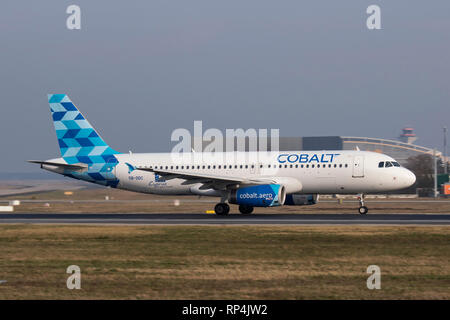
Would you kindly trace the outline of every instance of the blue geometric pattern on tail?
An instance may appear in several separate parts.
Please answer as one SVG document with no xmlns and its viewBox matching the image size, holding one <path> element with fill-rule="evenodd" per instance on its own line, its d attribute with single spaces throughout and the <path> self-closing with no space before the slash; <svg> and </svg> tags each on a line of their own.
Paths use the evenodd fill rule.
<svg viewBox="0 0 450 320">
<path fill-rule="evenodd" d="M 104 161 L 101 156 L 117 154 L 119 153 L 111 149 L 79 111 L 71 101 L 67 95 L 63 94 L 49 94 L 48 98 L 58 141 L 60 147 L 61 155 L 68 163 L 74 163 L 79 162 L 92 163 Z"/>
<path fill-rule="evenodd" d="M 83 173 L 71 172 L 67 174 L 76 178 L 105 185 L 110 185 L 114 186 L 118 182 L 113 173 L 113 168 L 119 163 L 114 155 L 120 153 L 111 149 L 79 111 L 66 94 L 49 94 L 48 98 L 62 159 L 63 158 L 68 164 L 81 163 L 89 164 L 89 170 Z"/>
</svg>

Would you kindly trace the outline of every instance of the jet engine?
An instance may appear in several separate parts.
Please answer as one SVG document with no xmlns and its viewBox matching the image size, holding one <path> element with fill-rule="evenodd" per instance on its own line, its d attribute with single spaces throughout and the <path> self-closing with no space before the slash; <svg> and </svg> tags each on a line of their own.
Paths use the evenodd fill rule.
<svg viewBox="0 0 450 320">
<path fill-rule="evenodd" d="M 257 185 L 232 189 L 229 196 L 229 203 L 236 204 L 254 207 L 263 207 L 280 206 L 284 204 L 286 196 L 285 188 L 283 185 L 275 184 L 269 184 L 265 185 Z"/>
</svg>

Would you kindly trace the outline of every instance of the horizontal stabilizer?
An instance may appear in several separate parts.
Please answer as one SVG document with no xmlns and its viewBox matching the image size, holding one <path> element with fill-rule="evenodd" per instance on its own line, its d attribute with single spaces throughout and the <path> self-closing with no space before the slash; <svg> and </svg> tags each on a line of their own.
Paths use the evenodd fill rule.
<svg viewBox="0 0 450 320">
<path fill-rule="evenodd" d="M 27 162 L 40 164 L 42 168 L 42 165 L 47 165 L 59 167 L 65 169 L 77 171 L 83 171 L 88 170 L 88 165 L 83 163 L 69 164 L 60 163 L 54 162 L 45 161 L 33 160 L 28 160 Z"/>
</svg>

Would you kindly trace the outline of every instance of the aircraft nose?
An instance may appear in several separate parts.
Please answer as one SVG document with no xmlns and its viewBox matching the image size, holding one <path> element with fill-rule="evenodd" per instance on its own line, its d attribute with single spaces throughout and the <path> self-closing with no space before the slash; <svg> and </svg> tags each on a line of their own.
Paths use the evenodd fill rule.
<svg viewBox="0 0 450 320">
<path fill-rule="evenodd" d="M 416 177 L 414 173 L 409 170 L 405 169 L 405 173 L 404 173 L 402 181 L 403 179 L 405 186 L 405 187 L 409 187 L 413 185 L 416 181 Z"/>
</svg>

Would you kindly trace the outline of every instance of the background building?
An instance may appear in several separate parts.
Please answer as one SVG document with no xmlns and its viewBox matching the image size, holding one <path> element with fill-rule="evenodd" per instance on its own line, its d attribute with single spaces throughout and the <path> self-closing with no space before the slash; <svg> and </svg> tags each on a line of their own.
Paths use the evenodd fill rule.
<svg viewBox="0 0 450 320">
<path fill-rule="evenodd" d="M 383 139 L 366 137 L 334 136 L 298 137 L 280 137 L 279 142 L 279 150 L 284 151 L 303 150 L 307 151 L 314 150 L 355 150 L 358 148 L 363 151 L 371 151 L 385 154 L 391 156 L 404 166 L 408 158 L 423 154 L 433 155 L 433 149 L 413 144 L 413 142 L 417 140 L 417 136 L 413 133 L 413 128 L 404 128 L 398 140 Z M 272 148 L 269 137 L 267 140 L 267 152 L 277 148 Z M 245 151 L 250 150 L 249 145 L 250 145 L 248 136 L 245 140 Z M 436 150 L 436 156 L 443 158 L 442 152 Z M 253 141 L 253 145 L 258 146 L 258 141 Z M 203 142 L 204 147 L 211 142 Z M 237 140 L 235 137 L 235 152 L 236 150 Z M 224 140 L 224 151 L 226 143 Z"/>
<path fill-rule="evenodd" d="M 386 154 L 392 157 L 402 164 L 406 163 L 408 158 L 422 154 L 433 154 L 433 149 L 421 146 L 394 140 L 374 138 L 364 137 L 332 136 L 330 137 L 304 137 L 298 139 L 302 139 L 302 150 L 355 150 L 358 148 L 363 151 L 371 151 Z M 286 143 L 280 142 L 280 150 L 286 150 L 291 146 L 286 146 Z M 441 157 L 443 153 L 436 151 L 437 156 Z"/>
</svg>

